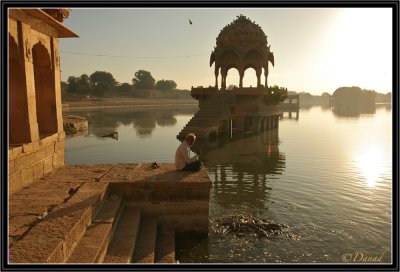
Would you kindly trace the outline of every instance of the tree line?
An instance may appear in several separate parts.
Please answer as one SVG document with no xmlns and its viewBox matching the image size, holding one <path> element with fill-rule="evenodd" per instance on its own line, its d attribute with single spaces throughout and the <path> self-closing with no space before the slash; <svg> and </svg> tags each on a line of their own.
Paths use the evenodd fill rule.
<svg viewBox="0 0 400 272">
<path fill-rule="evenodd" d="M 177 85 L 175 81 L 171 80 L 165 80 L 163 79 L 156 81 L 149 71 L 142 70 L 138 70 L 135 74 L 131 84 L 127 83 L 122 83 L 117 82 L 111 73 L 103 71 L 96 71 L 90 75 L 84 74 L 78 77 L 72 76 L 68 77 L 67 82 L 61 82 L 62 91 L 65 95 L 96 96 L 94 97 L 115 96 L 145 97 L 150 90 L 167 91 L 172 91 L 176 90 Z"/>
</svg>

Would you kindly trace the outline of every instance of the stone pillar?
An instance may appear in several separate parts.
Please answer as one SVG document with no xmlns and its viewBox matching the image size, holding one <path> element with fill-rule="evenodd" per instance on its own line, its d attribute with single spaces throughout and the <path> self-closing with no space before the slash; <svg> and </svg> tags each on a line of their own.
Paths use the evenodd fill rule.
<svg viewBox="0 0 400 272">
<path fill-rule="evenodd" d="M 29 124 L 30 138 L 31 142 L 39 141 L 39 129 L 37 120 L 36 105 L 35 83 L 34 78 L 34 70 L 32 54 L 32 47 L 31 43 L 29 39 L 30 30 L 30 26 L 24 24 L 18 21 L 18 34 L 21 45 L 22 54 L 21 54 L 23 66 L 25 71 L 25 81 L 24 83 L 26 87 L 25 89 L 27 93 L 26 95 L 27 99 L 27 105 Z"/>
<path fill-rule="evenodd" d="M 253 120 L 253 125 L 254 133 L 260 133 L 261 131 L 261 118 L 259 117 L 254 117 Z"/>
<path fill-rule="evenodd" d="M 63 129 L 62 104 L 61 97 L 61 84 L 60 67 L 58 43 L 58 39 L 52 37 L 50 41 L 51 47 L 51 59 L 53 70 L 55 96 L 56 108 L 57 128 L 57 132 L 61 134 L 64 130 Z"/>
<path fill-rule="evenodd" d="M 244 71 L 240 70 L 239 71 L 240 80 L 239 83 L 239 87 L 242 88 L 243 87 L 243 83 Z"/>
<path fill-rule="evenodd" d="M 258 69 L 256 70 L 257 82 L 257 87 L 260 87 L 261 85 L 261 79 L 262 69 Z"/>
</svg>

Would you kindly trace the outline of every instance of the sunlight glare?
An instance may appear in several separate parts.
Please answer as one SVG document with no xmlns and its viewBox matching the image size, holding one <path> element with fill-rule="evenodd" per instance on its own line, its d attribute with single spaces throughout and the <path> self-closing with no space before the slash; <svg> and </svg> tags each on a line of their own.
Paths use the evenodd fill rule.
<svg viewBox="0 0 400 272">
<path fill-rule="evenodd" d="M 382 86 L 389 88 L 391 81 L 391 46 L 392 42 L 391 37 L 391 17 L 390 10 L 380 9 L 345 9 L 338 17 L 335 26 L 330 35 L 330 42 L 331 52 L 325 63 L 336 75 L 340 75 L 342 85 L 367 86 L 371 89 L 382 89 Z"/>
<path fill-rule="evenodd" d="M 382 161 L 383 159 L 382 153 L 380 149 L 376 147 L 369 147 L 360 153 L 356 159 L 357 165 L 359 169 L 361 175 L 365 177 L 368 187 L 374 187 L 383 169 Z"/>
</svg>

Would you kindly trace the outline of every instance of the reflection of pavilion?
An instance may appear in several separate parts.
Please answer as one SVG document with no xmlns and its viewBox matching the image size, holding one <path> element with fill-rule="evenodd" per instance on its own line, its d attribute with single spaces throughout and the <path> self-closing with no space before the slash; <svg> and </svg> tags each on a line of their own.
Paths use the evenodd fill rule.
<svg viewBox="0 0 400 272">
<path fill-rule="evenodd" d="M 274 66 L 274 56 L 270 49 L 265 35 L 260 26 L 241 15 L 221 31 L 217 39 L 217 45 L 211 55 L 210 65 L 215 64 L 215 86 L 206 88 L 200 87 L 192 88 L 191 95 L 199 101 L 199 110 L 176 137 L 181 140 L 190 132 L 195 133 L 198 138 L 205 138 L 223 134 L 231 136 L 235 134 L 250 134 L 257 133 L 278 127 L 280 111 L 276 106 L 287 93 L 287 89 L 273 88 L 267 88 L 268 66 L 270 61 Z M 232 67 L 239 72 L 239 87 L 235 87 L 231 90 L 226 89 L 226 79 L 228 72 Z M 257 81 L 257 87 L 243 87 L 243 79 L 245 72 L 248 68 L 252 68 L 256 71 Z M 261 83 L 261 74 L 264 69 L 265 87 Z M 221 72 L 221 88 L 218 90 L 218 78 Z"/>
<path fill-rule="evenodd" d="M 214 195 L 225 195 L 221 197 L 215 197 L 215 201 L 225 203 L 218 203 L 226 207 L 230 205 L 237 206 L 237 203 L 241 203 L 255 206 L 263 208 L 268 198 L 271 188 L 268 184 L 273 175 L 280 175 L 285 167 L 285 156 L 279 152 L 278 143 L 278 129 L 272 129 L 272 130 L 251 136 L 239 137 L 233 139 L 219 138 L 212 142 L 207 140 L 200 140 L 195 143 L 193 147 L 194 152 L 198 153 L 201 150 L 200 158 L 205 165 L 210 176 L 214 181 Z"/>
</svg>

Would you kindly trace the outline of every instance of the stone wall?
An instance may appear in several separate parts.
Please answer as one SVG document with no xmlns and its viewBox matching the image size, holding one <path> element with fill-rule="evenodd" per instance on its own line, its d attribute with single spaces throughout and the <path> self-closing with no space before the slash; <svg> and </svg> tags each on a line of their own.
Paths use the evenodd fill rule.
<svg viewBox="0 0 400 272">
<path fill-rule="evenodd" d="M 54 169 L 64 165 L 64 152 L 65 132 L 60 132 L 31 143 L 23 144 L 22 146 L 14 147 L 10 147 L 8 152 L 9 174 L 9 193 L 11 194 L 39 179 Z"/>
<path fill-rule="evenodd" d="M 125 198 L 125 205 L 134 206 L 141 209 L 141 214 L 145 217 L 157 218 L 158 222 L 174 228 L 177 233 L 191 232 L 204 233 L 208 233 L 209 213 L 209 198 L 211 186 L 211 180 L 204 182 L 169 182 L 165 181 L 155 182 L 135 182 L 133 187 L 131 183 L 123 182 L 114 182 L 109 185 L 110 193 L 123 193 Z"/>
</svg>

